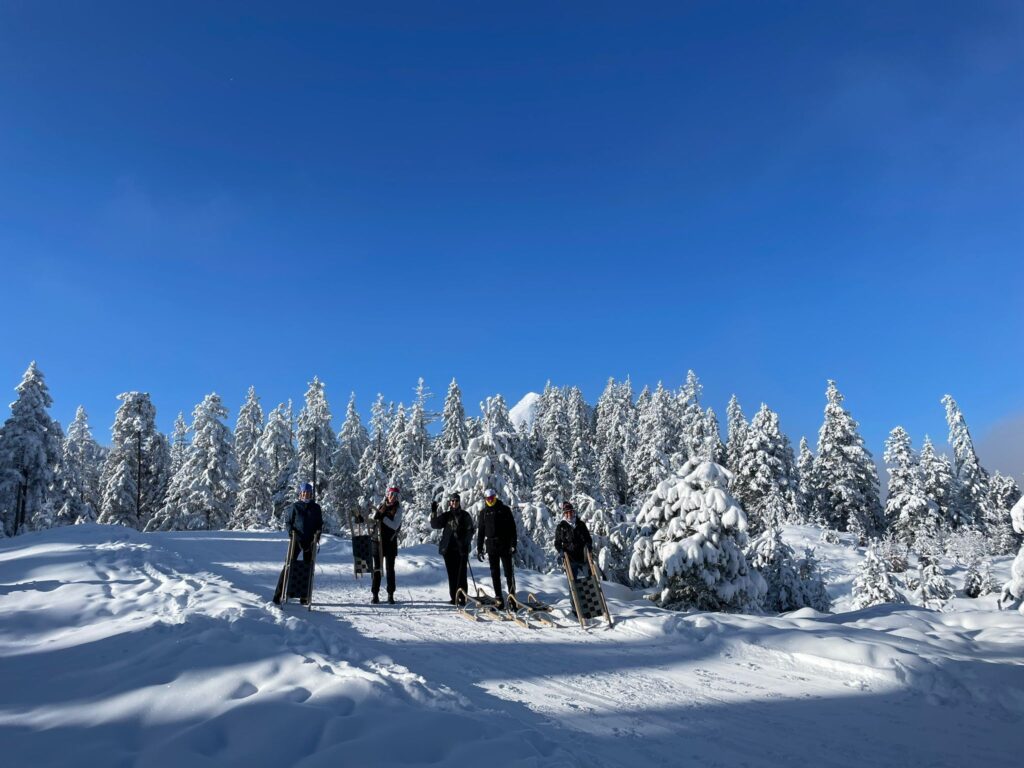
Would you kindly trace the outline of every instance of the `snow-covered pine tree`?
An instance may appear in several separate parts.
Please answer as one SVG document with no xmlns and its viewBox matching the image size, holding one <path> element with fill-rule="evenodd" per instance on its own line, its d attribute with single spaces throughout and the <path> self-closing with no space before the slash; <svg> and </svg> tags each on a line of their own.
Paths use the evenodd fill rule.
<svg viewBox="0 0 1024 768">
<path fill-rule="evenodd" d="M 874 536 L 884 528 L 877 473 L 871 454 L 865 447 L 856 422 L 842 404 L 844 399 L 833 380 L 829 380 L 827 390 L 827 402 L 822 426 L 819 433 L 818 448 L 814 463 L 813 482 L 816 506 L 815 517 L 826 525 L 841 531 L 852 531 L 863 537 Z"/>
<path fill-rule="evenodd" d="M 787 446 L 779 427 L 778 415 L 763 404 L 748 425 L 744 442 L 738 459 L 732 491 L 746 511 L 752 536 L 796 517 L 795 501 L 798 491 L 793 485 L 793 474 L 792 459 L 787 453 Z"/>
<path fill-rule="evenodd" d="M 572 474 L 560 450 L 558 441 L 550 440 L 545 443 L 542 465 L 534 475 L 533 494 L 533 501 L 538 504 L 544 504 L 550 509 L 560 510 L 562 502 L 570 498 L 572 490 Z"/>
<path fill-rule="evenodd" d="M 218 394 L 210 393 L 193 409 L 193 441 L 185 462 L 172 480 L 165 505 L 147 526 L 145 530 L 216 530 L 226 528 L 235 503 L 238 488 L 237 461 L 233 449 L 231 432 L 223 420 L 229 415 Z"/>
<path fill-rule="evenodd" d="M 589 498 L 577 506 L 577 514 L 586 524 L 593 540 L 593 550 L 597 564 L 606 579 L 623 584 L 629 584 L 629 566 L 636 533 L 635 521 L 628 520 L 621 507 L 616 510 L 610 510 L 597 506 Z"/>
<path fill-rule="evenodd" d="M 613 506 L 625 504 L 629 498 L 630 484 L 627 468 L 635 443 L 635 418 L 631 383 L 628 379 L 620 385 L 611 377 L 596 405 L 595 436 L 599 485 L 602 497 Z"/>
<path fill-rule="evenodd" d="M 295 448 L 292 418 L 292 409 L 290 401 L 287 405 L 281 403 L 270 412 L 267 422 L 259 441 L 257 449 L 265 460 L 268 473 L 267 483 L 271 497 L 273 508 L 271 524 L 274 528 L 283 526 L 282 516 L 286 507 L 295 500 L 295 490 L 298 462 Z"/>
<path fill-rule="evenodd" d="M 704 387 L 693 370 L 688 370 L 685 384 L 681 388 L 676 398 L 676 406 L 679 440 L 679 444 L 673 448 L 681 454 L 683 459 L 698 457 L 705 451 L 708 436 L 705 414 L 700 402 Z"/>
<path fill-rule="evenodd" d="M 445 400 L 442 416 L 442 428 L 436 442 L 436 452 L 441 458 L 446 478 L 451 478 L 462 468 L 464 454 L 469 438 L 466 426 L 466 417 L 462 401 L 461 391 L 454 377 L 449 385 Z"/>
<path fill-rule="evenodd" d="M 919 460 L 919 470 L 925 496 L 937 505 L 944 528 L 952 528 L 958 516 L 957 507 L 959 492 L 950 461 L 946 456 L 936 453 L 930 438 L 926 435 L 923 442 Z"/>
<path fill-rule="evenodd" d="M 170 452 L 166 438 L 156 430 L 156 411 L 147 392 L 126 392 L 118 396 L 121 404 L 116 413 L 112 433 L 112 444 L 101 478 L 102 502 L 98 523 L 119 525 L 143 529 L 163 506 L 169 482 Z"/>
<path fill-rule="evenodd" d="M 569 429 L 570 454 L 566 457 L 571 477 L 571 494 L 576 504 L 582 504 L 587 498 L 591 500 L 599 493 L 594 450 L 595 440 L 591 410 L 584 400 L 581 390 L 577 387 L 571 387 L 566 394 L 566 407 Z"/>
<path fill-rule="evenodd" d="M 797 517 L 799 522 L 804 523 L 811 522 L 814 506 L 813 471 L 814 457 L 810 449 L 806 437 L 801 436 L 799 447 L 799 455 L 796 465 L 796 471 L 798 487 Z"/>
<path fill-rule="evenodd" d="M 1002 608 L 1009 604 L 1017 607 L 1022 614 L 1024 614 L 1024 545 L 1022 545 L 1011 566 L 1011 577 L 1003 586 L 999 603 Z M 1016 502 L 1011 511 L 1011 517 L 1013 529 L 1017 534 L 1024 535 L 1024 496 Z"/>
<path fill-rule="evenodd" d="M 989 479 L 989 508 L 993 517 L 989 525 L 993 553 L 1001 555 L 1014 554 L 1024 540 L 1013 531 L 1010 511 L 1022 495 L 1020 488 L 1012 477 L 996 472 Z"/>
<path fill-rule="evenodd" d="M 857 610 L 884 603 L 906 603 L 902 595 L 897 589 L 884 562 L 878 556 L 873 543 L 867 550 L 864 561 L 859 568 L 856 575 L 852 592 L 852 610 Z"/>
<path fill-rule="evenodd" d="M 883 458 L 889 469 L 889 490 L 885 509 L 888 531 L 891 537 L 906 545 L 912 545 L 920 535 L 932 537 L 941 535 L 944 522 L 938 507 L 925 493 L 918 459 L 912 448 L 911 439 L 903 427 L 897 425 L 886 440 Z"/>
<path fill-rule="evenodd" d="M 79 406 L 62 445 L 61 457 L 56 471 L 56 483 L 59 489 L 58 496 L 61 500 L 61 506 L 55 517 L 55 525 L 68 525 L 96 521 L 100 505 L 99 478 L 102 452 L 92 435 L 85 409 Z"/>
<path fill-rule="evenodd" d="M 333 458 L 337 449 L 337 440 L 331 424 L 332 417 L 326 396 L 324 384 L 315 375 L 307 389 L 304 406 L 299 415 L 296 434 L 298 446 L 298 466 L 299 482 L 310 482 L 314 484 L 316 499 L 321 502 L 325 499 L 330 481 Z M 336 532 L 340 527 L 336 510 L 328 508 L 323 510 L 325 532 Z"/>
<path fill-rule="evenodd" d="M 971 599 L 976 598 L 999 591 L 1000 586 L 996 581 L 992 572 L 990 561 L 979 554 L 968 562 L 964 578 L 964 594 Z"/>
<path fill-rule="evenodd" d="M 52 399 L 43 375 L 33 360 L 16 388 L 17 398 L 11 405 L 11 415 L 0 428 L 0 527 L 9 535 L 21 533 L 30 528 L 42 528 L 52 524 L 55 502 L 53 488 L 55 470 L 60 459 L 63 437 L 60 425 L 50 417 L 48 410 L 52 405 Z"/>
<path fill-rule="evenodd" d="M 543 542 L 549 540 L 553 532 L 550 520 L 545 521 L 546 508 L 534 505 L 522 505 L 524 480 L 522 469 L 511 454 L 514 437 L 509 432 L 493 432 L 487 427 L 492 421 L 488 414 L 494 399 L 489 399 L 484 405 L 484 429 L 481 435 L 470 440 L 466 450 L 465 469 L 455 480 L 455 489 L 462 497 L 465 507 L 472 512 L 479 512 L 483 505 L 482 498 L 483 491 L 489 488 L 494 489 L 502 501 L 508 505 L 517 519 L 518 538 L 515 557 L 517 564 L 542 571 L 549 566 L 549 555 L 543 547 Z"/>
<path fill-rule="evenodd" d="M 171 478 L 177 473 L 187 457 L 190 445 L 188 436 L 189 432 L 189 427 L 181 411 L 176 418 L 172 435 L 170 447 L 170 458 L 168 471 Z"/>
<path fill-rule="evenodd" d="M 919 560 L 918 583 L 913 595 L 913 600 L 917 605 L 934 610 L 942 610 L 953 596 L 954 592 L 952 586 L 939 566 L 937 558 L 921 556 Z"/>
<path fill-rule="evenodd" d="M 421 377 L 415 390 L 416 396 L 406 424 L 406 437 L 399 456 L 400 462 L 409 461 L 409 468 L 400 482 L 406 502 L 400 541 L 405 545 L 415 545 L 431 540 L 434 532 L 430 525 L 431 503 L 440 500 L 443 487 L 440 483 L 443 467 L 435 454 L 428 428 L 430 423 L 436 419 L 436 414 L 428 410 L 428 401 L 432 396 Z M 401 463 L 397 469 L 404 471 Z"/>
<path fill-rule="evenodd" d="M 736 473 L 740 456 L 742 452 L 748 425 L 737 397 L 734 393 L 730 398 L 727 408 L 727 421 L 728 435 L 726 447 L 726 457 L 725 464 L 732 472 Z"/>
<path fill-rule="evenodd" d="M 748 554 L 749 562 L 764 578 L 767 588 L 761 604 L 766 611 L 780 613 L 810 607 L 826 613 L 830 606 L 822 577 L 812 552 L 806 553 L 804 558 L 798 559 L 793 549 L 783 540 L 781 527 L 770 526 L 751 542 Z"/>
<path fill-rule="evenodd" d="M 678 441 L 674 432 L 677 428 L 674 418 L 675 405 L 671 393 L 659 382 L 653 394 L 646 395 L 647 389 L 642 392 L 637 405 L 637 425 L 635 433 L 635 449 L 629 457 L 627 469 L 629 484 L 629 499 L 641 504 L 661 482 L 671 475 L 671 450 Z"/>
<path fill-rule="evenodd" d="M 742 549 L 747 543 L 747 522 L 745 513 L 737 500 L 727 492 L 732 473 L 719 465 L 692 459 L 683 466 L 681 474 L 661 482 L 644 504 L 637 518 L 640 534 L 635 544 L 630 567 L 630 578 L 636 584 L 657 589 L 652 598 L 665 608 L 706 610 L 742 610 L 758 604 L 766 589 L 763 578 L 749 567 Z"/>
<path fill-rule="evenodd" d="M 228 524 L 229 528 L 240 530 L 265 529 L 272 527 L 274 519 L 274 502 L 270 484 L 274 474 L 267 455 L 256 444 L 257 448 L 252 451 L 244 471 L 241 476 L 237 499 Z"/>
<path fill-rule="evenodd" d="M 343 426 L 338 436 L 338 450 L 334 457 L 330 482 L 329 504 L 338 511 L 339 516 L 345 524 L 351 525 L 351 517 L 360 507 L 359 465 L 362 457 L 370 441 L 367 431 L 363 425 L 355 404 L 355 392 L 350 395 Z"/>
<path fill-rule="evenodd" d="M 264 414 L 254 387 L 250 386 L 248 390 L 247 397 L 239 411 L 234 432 L 234 449 L 238 464 L 239 476 L 244 477 L 246 473 L 250 459 L 257 446 L 263 430 Z"/>
<path fill-rule="evenodd" d="M 954 475 L 957 481 L 957 494 L 954 500 L 952 526 L 954 530 L 964 527 L 978 526 L 985 529 L 993 518 L 989 503 L 989 481 L 988 474 L 982 467 L 976 454 L 967 424 L 962 412 L 954 399 L 948 393 L 941 400 L 946 412 L 946 418 L 949 429 L 949 443 L 953 452 Z"/>
<path fill-rule="evenodd" d="M 726 448 L 721 439 L 718 418 L 713 408 L 709 407 L 704 410 L 704 419 L 703 440 L 698 449 L 697 457 L 723 465 L 726 458 Z"/>
<path fill-rule="evenodd" d="M 359 507 L 364 510 L 368 510 L 374 505 L 382 502 L 388 483 L 387 463 L 389 418 L 383 395 L 379 394 L 371 410 L 369 430 L 369 442 L 360 459 L 358 475 L 360 488 Z"/>
</svg>

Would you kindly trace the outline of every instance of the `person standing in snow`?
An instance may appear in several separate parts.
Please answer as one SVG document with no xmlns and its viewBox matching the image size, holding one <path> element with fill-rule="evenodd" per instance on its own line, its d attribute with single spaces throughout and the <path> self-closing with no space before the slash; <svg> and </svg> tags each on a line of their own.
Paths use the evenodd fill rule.
<svg viewBox="0 0 1024 768">
<path fill-rule="evenodd" d="M 300 552 L 305 563 L 309 563 L 313 557 L 313 547 L 322 532 L 323 518 L 321 507 L 313 499 L 313 485 L 306 481 L 301 487 L 298 500 L 288 507 L 284 514 L 285 528 L 289 535 L 295 532 L 298 545 L 292 554 L 292 562 L 298 561 Z M 280 604 L 282 597 L 284 574 L 283 568 L 273 598 L 273 603 Z M 306 599 L 302 598 L 300 602 L 305 605 Z"/>
<path fill-rule="evenodd" d="M 582 578 L 588 573 L 589 569 L 586 558 L 586 551 L 592 551 L 593 545 L 592 538 L 585 523 L 576 516 L 574 508 L 571 502 L 567 501 L 562 504 L 563 518 L 556 527 L 554 539 L 555 548 L 559 555 L 567 555 L 575 577 Z"/>
<path fill-rule="evenodd" d="M 374 555 L 373 574 L 371 583 L 372 597 L 371 603 L 379 603 L 379 591 L 381 584 L 381 571 L 386 569 L 386 587 L 389 605 L 395 603 L 394 593 L 396 588 L 395 563 L 398 547 L 398 535 L 402 520 L 402 511 L 400 507 L 399 489 L 396 485 L 387 489 L 384 502 L 377 508 L 374 517 L 379 545 L 373 548 Z M 384 562 L 380 562 L 382 555 Z"/>
<path fill-rule="evenodd" d="M 471 515 L 461 507 L 461 499 L 458 493 L 453 492 L 448 498 L 448 509 L 440 512 L 437 502 L 431 503 L 431 528 L 443 530 L 439 544 L 439 553 L 443 556 L 447 572 L 451 604 L 456 604 L 458 589 L 468 593 L 467 575 L 468 571 L 468 560 L 472 545 L 475 526 Z M 458 598 L 459 604 L 464 604 L 465 598 Z"/>
<path fill-rule="evenodd" d="M 489 488 L 484 493 L 485 505 L 478 515 L 477 556 L 480 561 L 484 561 L 484 546 L 485 542 L 495 596 L 499 604 L 504 602 L 501 585 L 501 570 L 503 566 L 509 594 L 514 595 L 516 590 L 513 566 L 513 557 L 517 540 L 517 530 L 514 516 L 509 507 L 498 499 L 494 490 Z"/>
</svg>

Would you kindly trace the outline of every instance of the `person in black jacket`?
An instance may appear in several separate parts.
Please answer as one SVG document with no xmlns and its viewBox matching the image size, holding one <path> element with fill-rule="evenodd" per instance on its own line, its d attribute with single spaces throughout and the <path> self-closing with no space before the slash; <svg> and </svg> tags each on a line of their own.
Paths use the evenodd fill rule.
<svg viewBox="0 0 1024 768">
<path fill-rule="evenodd" d="M 323 517 L 321 508 L 313 499 L 313 485 L 307 482 L 302 484 L 298 500 L 288 507 L 284 514 L 285 528 L 289 535 L 294 531 L 296 535 L 298 545 L 292 555 L 292 562 L 297 562 L 301 551 L 304 562 L 312 561 L 313 554 L 312 549 L 323 528 Z M 274 594 L 273 603 L 281 604 L 284 574 L 283 568 Z M 306 599 L 302 598 L 300 602 L 305 605 Z"/>
<path fill-rule="evenodd" d="M 386 570 L 386 586 L 389 604 L 395 604 L 394 592 L 396 588 L 395 563 L 398 547 L 398 536 L 402 521 L 402 512 L 400 508 L 399 491 L 398 486 L 391 486 L 386 493 L 385 500 L 377 509 L 373 517 L 377 524 L 375 541 L 380 543 L 372 549 L 374 553 L 373 574 L 371 582 L 372 603 L 379 603 L 379 591 L 381 583 L 381 570 Z M 382 554 L 384 562 L 380 562 Z"/>
<path fill-rule="evenodd" d="M 485 541 L 495 595 L 499 603 L 504 603 L 501 586 L 501 569 L 503 566 L 509 594 L 514 595 L 516 590 L 513 566 L 513 557 L 517 540 L 517 533 L 515 519 L 509 507 L 498 499 L 496 494 L 491 488 L 484 492 L 485 505 L 478 515 L 477 558 L 483 563 Z"/>
<path fill-rule="evenodd" d="M 590 571 L 586 559 L 586 551 L 592 551 L 593 545 L 592 538 L 584 521 L 577 519 L 573 505 L 567 501 L 562 504 L 563 518 L 556 527 L 554 540 L 555 548 L 559 555 L 567 554 L 575 576 L 580 577 Z"/>
<path fill-rule="evenodd" d="M 440 512 L 437 502 L 431 503 L 431 527 L 443 530 L 439 544 L 439 553 L 443 556 L 447 571 L 451 605 L 457 603 L 457 590 L 468 591 L 467 575 L 469 554 L 471 550 L 475 526 L 470 514 L 461 507 L 461 500 L 458 493 L 451 493 L 448 500 L 448 509 Z M 458 597 L 459 604 L 464 604 L 465 598 Z"/>
</svg>

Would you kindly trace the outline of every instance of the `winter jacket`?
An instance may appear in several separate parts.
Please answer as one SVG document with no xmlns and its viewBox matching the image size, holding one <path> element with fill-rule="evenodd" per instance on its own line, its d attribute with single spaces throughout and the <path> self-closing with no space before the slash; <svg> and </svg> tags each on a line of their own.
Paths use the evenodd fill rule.
<svg viewBox="0 0 1024 768">
<path fill-rule="evenodd" d="M 511 510 L 502 501 L 498 500 L 493 507 L 484 506 L 478 515 L 477 530 L 477 550 L 482 553 L 485 540 L 488 553 L 493 552 L 504 554 L 514 550 L 517 539 L 517 533 L 515 519 Z"/>
<path fill-rule="evenodd" d="M 440 513 L 435 512 L 431 517 L 431 526 L 435 529 L 443 529 L 439 545 L 439 553 L 444 555 L 451 549 L 464 556 L 468 556 L 471 550 L 475 526 L 471 515 L 465 510 L 460 507 L 454 510 L 449 509 Z"/>
<path fill-rule="evenodd" d="M 289 533 L 294 530 L 302 544 L 307 545 L 311 543 L 322 529 L 323 525 L 323 517 L 321 508 L 316 502 L 299 500 L 295 502 L 288 508 L 285 518 L 287 522 L 286 529 Z"/>
<path fill-rule="evenodd" d="M 560 554 L 564 553 L 568 554 L 570 561 L 580 563 L 585 561 L 585 551 L 591 549 L 593 545 L 592 538 L 586 525 L 582 520 L 576 519 L 573 524 L 563 519 L 557 526 L 555 532 L 555 550 Z"/>
<path fill-rule="evenodd" d="M 398 533 L 400 529 L 402 520 L 402 513 L 399 502 L 397 501 L 392 504 L 385 502 L 378 507 L 374 517 L 380 523 L 379 528 L 382 543 L 386 544 L 390 544 L 397 541 Z"/>
</svg>

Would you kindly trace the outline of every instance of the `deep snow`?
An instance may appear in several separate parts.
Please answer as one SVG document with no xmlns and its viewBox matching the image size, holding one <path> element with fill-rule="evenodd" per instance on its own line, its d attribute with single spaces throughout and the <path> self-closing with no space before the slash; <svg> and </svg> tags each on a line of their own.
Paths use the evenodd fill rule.
<svg viewBox="0 0 1024 768">
<path fill-rule="evenodd" d="M 633 765 L 772 766 L 797 762 L 825 766 L 1019 766 L 1024 700 L 1024 615 L 995 610 L 995 597 L 956 600 L 949 613 L 898 605 L 824 616 L 805 609 L 782 617 L 675 613 L 660 610 L 620 585 L 607 586 L 616 629 L 524 629 L 511 624 L 465 622 L 445 601 L 443 564 L 430 544 L 401 551 L 398 564 L 399 606 L 370 606 L 368 580 L 353 579 L 348 540 L 327 537 L 321 552 L 314 612 L 293 604 L 280 609 L 269 602 L 286 541 L 282 533 L 146 533 L 92 525 L 57 529 L 0 541 L 0 741 L 3 765 L 202 766 L 474 765 Z M 863 555 L 848 546 L 820 544 L 817 551 L 829 571 L 836 612 L 848 610 L 852 573 Z M 519 587 L 566 606 L 561 577 L 524 572 Z M 789 528 L 790 543 L 818 542 L 815 528 Z M 997 560 L 997 577 L 1007 577 L 1010 558 Z"/>
</svg>

